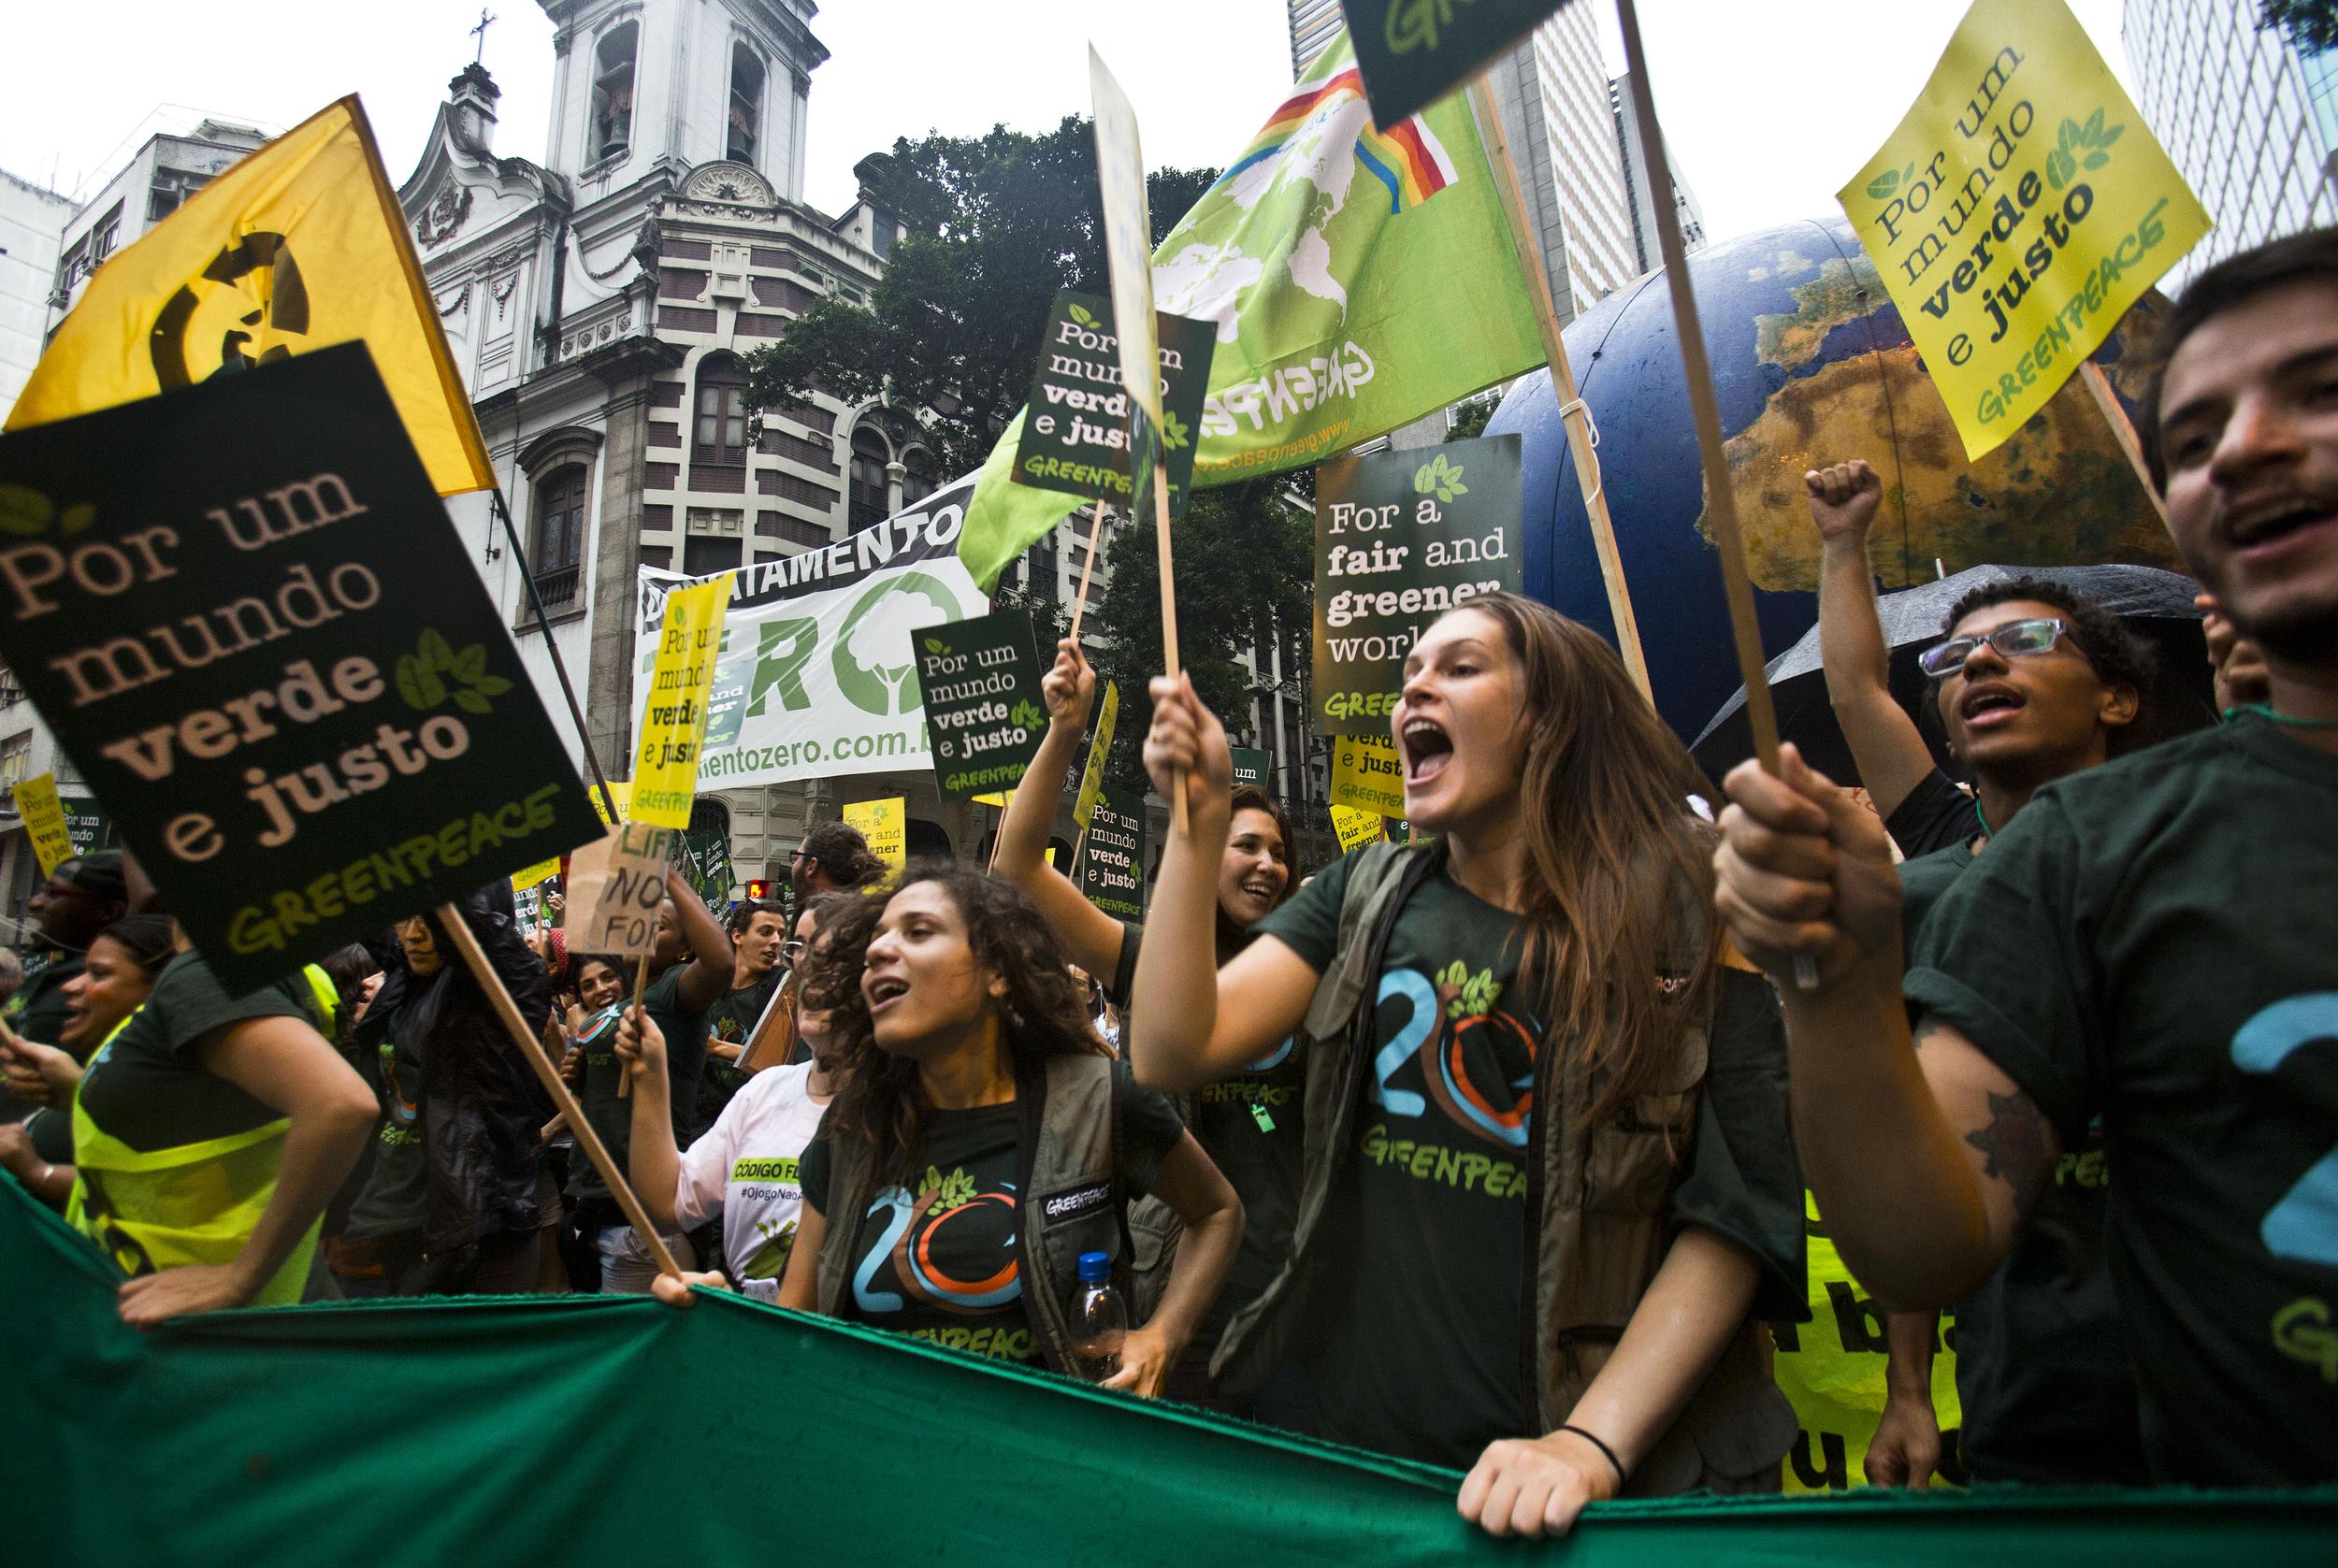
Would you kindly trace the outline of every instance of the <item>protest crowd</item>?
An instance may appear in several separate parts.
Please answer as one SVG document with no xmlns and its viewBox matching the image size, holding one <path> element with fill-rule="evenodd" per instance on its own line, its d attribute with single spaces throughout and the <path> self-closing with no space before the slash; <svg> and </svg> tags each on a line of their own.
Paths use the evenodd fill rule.
<svg viewBox="0 0 2338 1568">
<path fill-rule="evenodd" d="M 844 821 L 812 827 L 770 897 L 710 903 L 659 842 L 643 893 L 622 823 L 570 857 L 541 918 L 522 919 L 507 875 L 470 888 L 447 855 L 445 899 L 253 983 L 266 953 L 227 961 L 151 854 L 100 849 L 60 863 L 30 903 L 32 961 L 0 977 L 0 1169 L 120 1270 L 119 1315 L 141 1330 L 223 1308 L 420 1298 L 638 1294 L 700 1312 L 714 1291 L 1457 1472 L 1459 1513 L 1494 1535 L 1562 1533 L 1607 1499 L 1778 1492 L 1801 1425 L 1779 1348 L 1810 1319 L 1812 1216 L 1884 1328 L 1864 1474 L 1876 1486 L 2274 1488 L 2338 1479 L 2338 231 L 2308 230 L 2204 269 L 2159 321 L 2137 434 L 2174 544 L 2195 583 L 2216 712 L 2179 701 L 2183 674 L 2126 617 L 2053 576 L 2007 571 L 1956 598 L 1921 642 L 1922 699 L 1897 695 L 1868 545 L 1886 488 L 1869 453 L 1814 452 L 1805 482 L 1826 698 L 1858 774 L 1855 793 L 1784 748 L 1709 778 L 1604 636 L 1507 587 L 1467 595 L 1423 622 L 1384 705 L 1407 831 L 1307 865 L 1282 800 L 1236 776 L 1226 724 L 1178 670 L 1153 679 L 1142 766 L 1175 815 L 1136 917 L 1106 909 L 1047 850 L 1097 715 L 1099 683 L 1075 633 L 1040 660 L 1043 717 L 985 863 L 883 856 Z M 1950 1313 L 1960 1416 L 1943 1423 L 1933 1391 Z M 644 741 L 631 800 L 653 796 Z M 369 676 L 328 675 L 351 703 Z"/>
</svg>

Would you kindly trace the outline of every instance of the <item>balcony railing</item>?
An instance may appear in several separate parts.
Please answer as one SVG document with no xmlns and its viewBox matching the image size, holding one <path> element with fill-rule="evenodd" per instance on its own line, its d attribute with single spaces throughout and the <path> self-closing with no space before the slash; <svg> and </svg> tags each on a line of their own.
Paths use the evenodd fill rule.
<svg viewBox="0 0 2338 1568">
<path fill-rule="evenodd" d="M 555 612 L 572 606 L 577 598 L 581 583 L 581 565 L 570 566 L 535 573 L 536 588 L 547 612 Z"/>
</svg>

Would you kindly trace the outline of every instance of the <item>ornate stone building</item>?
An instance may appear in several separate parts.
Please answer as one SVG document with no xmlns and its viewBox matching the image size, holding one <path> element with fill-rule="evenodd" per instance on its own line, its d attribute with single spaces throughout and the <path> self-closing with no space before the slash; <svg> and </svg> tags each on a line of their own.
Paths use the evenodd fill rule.
<svg viewBox="0 0 2338 1568">
<path fill-rule="evenodd" d="M 913 415 L 817 396 L 807 406 L 758 412 L 747 408 L 743 355 L 780 336 L 789 320 L 829 294 L 865 298 L 901 226 L 865 198 L 833 219 L 801 202 L 809 78 L 828 53 L 810 30 L 811 0 L 539 0 L 557 26 L 552 126 L 545 165 L 495 155 L 497 86 L 475 64 L 456 75 L 418 165 L 397 193 L 527 553 L 516 560 L 483 495 L 450 503 L 551 705 L 561 708 L 550 659 L 527 601 L 523 573 L 532 575 L 585 712 L 594 749 L 613 778 L 628 772 L 637 566 L 710 572 L 830 544 L 936 487 Z M 784 865 L 806 821 L 845 799 L 907 795 L 918 848 L 971 844 L 975 825 L 964 808 L 941 808 L 928 773 L 731 790 L 700 799 L 701 825 L 727 828 L 742 877 Z"/>
</svg>

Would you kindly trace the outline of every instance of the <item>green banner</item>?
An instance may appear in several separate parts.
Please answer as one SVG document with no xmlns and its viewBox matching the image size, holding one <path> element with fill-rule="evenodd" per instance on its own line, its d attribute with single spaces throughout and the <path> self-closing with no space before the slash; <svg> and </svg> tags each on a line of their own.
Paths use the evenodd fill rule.
<svg viewBox="0 0 2338 1568">
<path fill-rule="evenodd" d="M 1044 669 L 1036 651 L 1035 622 L 1027 611 L 1002 611 L 974 619 L 922 627 L 908 633 L 933 754 L 936 783 L 945 799 L 965 799 L 1018 784 L 1047 727 L 1041 685 Z"/>
<path fill-rule="evenodd" d="M 1157 309 L 1215 324 L 1216 342 L 1194 459 L 1193 484 L 1202 488 L 1310 465 L 1544 362 L 1544 351 L 1489 163 L 1466 102 L 1451 98 L 1411 119 L 1376 123 L 1344 37 L 1317 61 L 1152 254 Z M 1023 424 L 1018 415 L 985 463 L 959 544 L 960 558 L 987 591 L 1001 570 L 1075 508 L 1071 498 L 1012 483 Z"/>
<path fill-rule="evenodd" d="M 1237 788 L 1247 784 L 1267 789 L 1271 765 L 1271 753 L 1263 749 L 1232 747 L 1232 784 Z"/>
<path fill-rule="evenodd" d="M 1521 590 L 1523 542 L 1517 537 L 1522 515 L 1521 438 L 1506 435 L 1418 450 L 1392 451 L 1324 463 L 1317 472 L 1313 686 L 1319 725 L 1330 734 L 1386 736 L 1408 655 L 1424 628 L 1439 615 L 1481 593 Z"/>
<path fill-rule="evenodd" d="M 1080 870 L 1080 891 L 1099 909 L 1120 919 L 1135 921 L 1143 918 L 1145 903 L 1144 880 L 1147 856 L 1148 821 L 1143 796 L 1106 785 L 1101 792 L 1089 826 L 1089 834 Z"/>
<path fill-rule="evenodd" d="M 1028 406 L 1031 411 L 1013 477 L 1017 483 L 1069 494 L 1087 501 L 1105 496 L 1127 507 L 1132 495 L 1129 402 L 1123 388 L 1110 302 L 1104 297 L 1065 291 L 1056 295 Z M 1214 338 L 1210 324 L 1157 313 L 1167 484 L 1173 519 L 1185 511 Z"/>
<path fill-rule="evenodd" d="M 1728 1564 L 1883 1563 L 1916 1568 L 2050 1561 L 2057 1568 L 2195 1568 L 2199 1563 L 2325 1564 L 2338 1526 L 2338 1490 L 2233 1493 L 1995 1489 L 1971 1497 L 1872 1491 L 1843 1499 L 1691 1500 L 1594 1504 L 1569 1541 L 1538 1546 L 1492 1539 L 1457 1518 L 1454 1473 L 1335 1447 L 708 1291 L 686 1313 L 636 1295 L 362 1302 L 207 1315 L 143 1334 L 119 1321 L 113 1265 L 0 1177 L 0 1314 L 38 1330 L 38 1347 L 0 1382 L 0 1419 L 12 1433 L 0 1523 L 11 1561 L 215 1568 L 343 1568 L 357 1557 L 615 1568 L 649 1562 L 738 1563 L 780 1554 L 790 1562 L 895 1563 L 945 1559 L 955 1568 L 1255 1568 L 1255 1564 L 1568 1564 L 1570 1568 L 1728 1568 Z"/>
</svg>

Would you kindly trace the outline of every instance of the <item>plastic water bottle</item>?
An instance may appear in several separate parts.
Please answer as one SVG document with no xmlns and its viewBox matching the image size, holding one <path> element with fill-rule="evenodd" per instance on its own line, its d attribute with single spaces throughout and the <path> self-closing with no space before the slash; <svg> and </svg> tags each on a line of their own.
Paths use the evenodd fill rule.
<svg viewBox="0 0 2338 1568">
<path fill-rule="evenodd" d="M 1078 1375 L 1090 1382 L 1104 1382 L 1118 1374 L 1127 1325 L 1125 1307 L 1120 1294 L 1110 1281 L 1110 1257 L 1103 1251 L 1083 1252 L 1078 1259 L 1079 1289 L 1071 1315 L 1072 1359 Z"/>
</svg>

